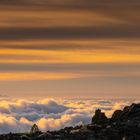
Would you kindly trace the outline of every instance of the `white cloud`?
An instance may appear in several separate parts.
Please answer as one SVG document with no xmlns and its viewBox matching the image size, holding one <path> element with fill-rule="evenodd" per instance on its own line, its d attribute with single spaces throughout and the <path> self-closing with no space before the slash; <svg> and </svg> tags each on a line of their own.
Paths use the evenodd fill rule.
<svg viewBox="0 0 140 140">
<path fill-rule="evenodd" d="M 67 126 L 74 126 L 80 124 L 85 124 L 90 123 L 92 117 L 94 113 L 95 109 L 99 108 L 103 110 L 110 117 L 114 110 L 119 109 L 133 101 L 115 100 L 111 100 L 83 99 L 60 99 L 55 100 L 53 99 L 46 99 L 34 101 L 29 100 L 15 99 L 0 99 L 0 133 L 19 132 L 25 132 L 30 130 L 31 126 L 35 123 L 39 126 L 40 129 L 44 131 L 49 130 L 55 130 L 66 127 Z"/>
</svg>

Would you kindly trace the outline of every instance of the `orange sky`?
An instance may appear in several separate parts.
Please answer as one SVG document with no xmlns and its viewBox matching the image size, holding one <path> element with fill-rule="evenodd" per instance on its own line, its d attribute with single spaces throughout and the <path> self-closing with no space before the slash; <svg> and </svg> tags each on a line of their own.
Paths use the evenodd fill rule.
<svg viewBox="0 0 140 140">
<path fill-rule="evenodd" d="M 28 0 L 29 1 L 19 1 L 15 0 L 11 3 L 6 0 L 0 2 L 0 84 L 0 93 L 1 95 L 5 94 L 9 96 L 31 96 L 34 94 L 37 96 L 86 96 L 132 96 L 134 95 L 139 96 L 140 72 L 140 22 L 139 11 L 140 2 L 137 0 L 132 1 L 120 0 L 116 3 L 115 0 L 103 2 L 96 0 L 94 2 L 90 0 L 81 0 L 81 3 L 71 0 L 66 1 L 60 0 L 58 4 L 55 0 L 48 1 L 40 0 L 40 2 Z"/>
</svg>

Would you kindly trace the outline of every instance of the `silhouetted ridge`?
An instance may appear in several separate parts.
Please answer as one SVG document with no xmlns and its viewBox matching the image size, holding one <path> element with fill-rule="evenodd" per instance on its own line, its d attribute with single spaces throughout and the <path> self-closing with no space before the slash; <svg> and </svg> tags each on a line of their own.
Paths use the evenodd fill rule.
<svg viewBox="0 0 140 140">
<path fill-rule="evenodd" d="M 108 118 L 106 117 L 104 112 L 101 112 L 100 108 L 99 110 L 98 108 L 95 112 L 95 114 L 92 119 L 92 124 L 100 124 L 107 123 L 108 122 Z"/>
</svg>

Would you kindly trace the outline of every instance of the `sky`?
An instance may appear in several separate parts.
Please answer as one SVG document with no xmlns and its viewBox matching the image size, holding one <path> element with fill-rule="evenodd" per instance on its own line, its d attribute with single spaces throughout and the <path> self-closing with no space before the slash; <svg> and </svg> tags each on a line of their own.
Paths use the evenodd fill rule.
<svg viewBox="0 0 140 140">
<path fill-rule="evenodd" d="M 140 97 L 140 41 L 140 0 L 84 0 L 11 0 L 1 0 L 0 3 L 0 96 L 19 97 L 82 97 Z"/>
</svg>

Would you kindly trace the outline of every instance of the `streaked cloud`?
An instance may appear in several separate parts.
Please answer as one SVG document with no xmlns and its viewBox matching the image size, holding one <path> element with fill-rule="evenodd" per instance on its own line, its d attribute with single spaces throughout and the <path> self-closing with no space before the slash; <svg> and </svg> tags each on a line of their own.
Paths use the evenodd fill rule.
<svg viewBox="0 0 140 140">
<path fill-rule="evenodd" d="M 89 95 L 107 95 L 105 94 L 114 95 L 130 95 L 130 91 L 137 95 L 139 90 L 139 78 L 140 74 L 139 70 L 140 58 L 140 18 L 139 14 L 140 10 L 140 4 L 139 0 L 108 0 L 104 1 L 98 0 L 58 0 L 14 0 L 10 1 L 6 0 L 1 0 L 0 3 L 0 84 L 1 82 L 0 92 L 17 96 L 19 92 L 32 94 L 37 92 L 45 96 L 53 94 L 55 96 L 70 94 L 73 95 L 77 94 L 82 96 L 85 92 Z M 15 86 L 19 83 L 19 87 Z"/>
<path fill-rule="evenodd" d="M 123 26 L 125 27 L 108 27 L 110 28 L 104 27 L 71 27 L 67 28 L 63 27 L 56 28 L 58 27 L 50 28 L 12 28 L 8 29 L 8 28 L 0 30 L 1 31 L 0 40 L 5 40 L 10 39 L 15 40 L 19 40 L 38 39 L 84 39 L 103 38 L 139 38 L 140 34 L 138 28 L 138 27 L 133 26 L 128 27 Z"/>
<path fill-rule="evenodd" d="M 27 49 L 32 50 L 30 49 L 39 50 L 89 50 L 105 52 L 112 52 L 119 53 L 117 52 L 130 53 L 139 53 L 140 51 L 139 46 L 140 44 L 139 39 L 86 39 L 80 40 L 82 39 L 76 40 L 48 40 L 39 39 L 35 40 L 12 40 L 0 41 L 1 46 L 0 47 L 2 49 Z"/>
<path fill-rule="evenodd" d="M 9 73 L 3 72 L 4 73 L 0 73 L 0 81 L 22 81 L 26 80 L 24 81 L 29 80 L 55 80 L 70 79 L 84 77 L 91 76 L 89 75 L 77 73 L 51 73 L 47 72 L 49 73 L 45 72 L 13 72 Z"/>
</svg>

